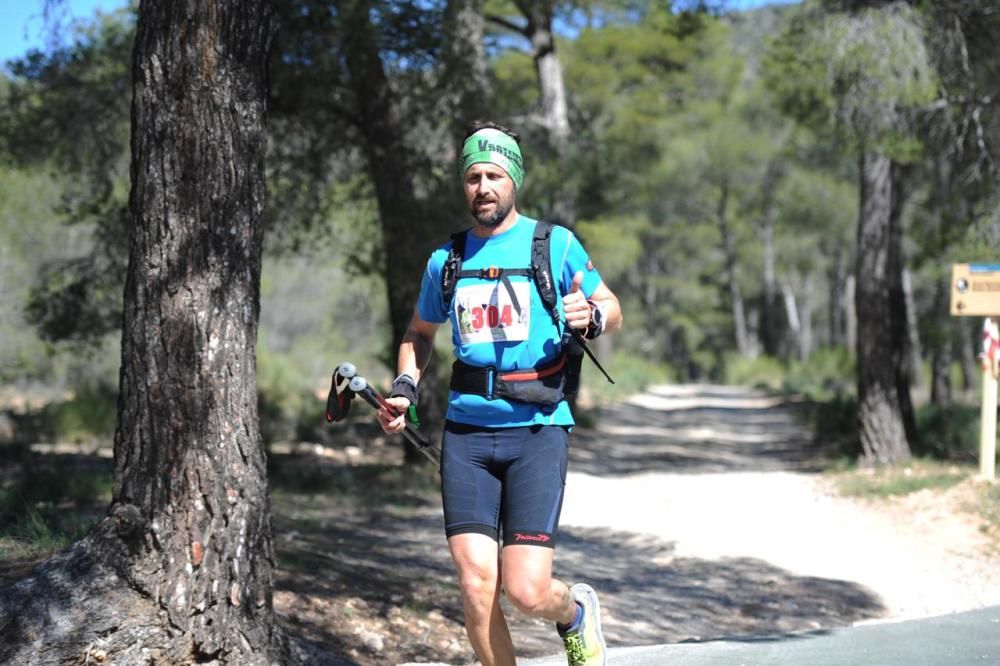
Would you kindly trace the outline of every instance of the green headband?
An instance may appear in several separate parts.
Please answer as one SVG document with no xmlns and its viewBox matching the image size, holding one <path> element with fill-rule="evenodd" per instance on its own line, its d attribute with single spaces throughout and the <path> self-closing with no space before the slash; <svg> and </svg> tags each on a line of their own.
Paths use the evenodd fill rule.
<svg viewBox="0 0 1000 666">
<path fill-rule="evenodd" d="M 513 181 L 516 188 L 520 190 L 524 177 L 524 170 L 521 154 L 517 143 L 513 138 L 501 131 L 490 128 L 485 128 L 476 132 L 465 141 L 462 152 L 462 175 L 466 172 L 471 165 L 479 163 L 492 163 L 503 169 Z"/>
</svg>

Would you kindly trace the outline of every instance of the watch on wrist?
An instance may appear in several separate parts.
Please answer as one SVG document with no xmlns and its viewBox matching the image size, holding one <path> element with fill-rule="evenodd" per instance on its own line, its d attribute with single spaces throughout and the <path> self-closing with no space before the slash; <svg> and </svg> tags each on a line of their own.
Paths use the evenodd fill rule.
<svg viewBox="0 0 1000 666">
<path fill-rule="evenodd" d="M 585 333 L 585 338 L 590 339 L 594 339 L 603 333 L 606 325 L 606 318 L 605 305 L 592 300 L 588 300 L 591 310 L 591 319 Z"/>
</svg>

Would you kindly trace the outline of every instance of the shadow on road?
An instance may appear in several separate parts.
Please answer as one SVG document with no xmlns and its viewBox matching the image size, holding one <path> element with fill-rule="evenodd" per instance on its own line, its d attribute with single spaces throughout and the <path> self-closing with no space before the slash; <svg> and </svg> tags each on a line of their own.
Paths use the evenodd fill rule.
<svg viewBox="0 0 1000 666">
<path fill-rule="evenodd" d="M 440 510 L 430 506 L 420 510 L 371 507 L 348 515 L 282 499 L 279 504 L 276 547 L 281 565 L 276 592 L 276 605 L 284 614 L 284 622 L 299 634 L 339 654 L 353 655 L 358 663 L 381 663 L 379 651 L 351 621 L 354 613 L 377 619 L 367 632 L 385 635 L 403 660 L 466 663 L 472 656 L 464 638 L 458 591 L 442 531 Z M 715 561 L 674 557 L 674 545 L 651 536 L 595 529 L 563 528 L 560 533 L 555 573 L 569 582 L 587 581 L 599 590 L 604 613 L 604 629 L 609 645 L 643 645 L 724 638 L 770 636 L 831 628 L 883 614 L 880 600 L 851 582 L 794 575 L 758 559 L 734 558 Z M 562 646 L 550 623 L 526 618 L 506 606 L 521 657 L 556 654 Z"/>
<path fill-rule="evenodd" d="M 710 560 L 673 557 L 673 545 L 650 536 L 591 529 L 572 528 L 561 531 L 555 573 L 569 582 L 586 581 L 599 591 L 602 606 L 604 634 L 609 646 L 635 646 L 740 637 L 778 636 L 842 626 L 885 613 L 880 600 L 862 587 L 847 581 L 798 576 L 760 560 L 749 558 Z M 558 653 L 559 645 L 553 641 L 551 628 L 545 624 L 519 619 L 515 623 L 519 643 L 533 655 Z"/>
<path fill-rule="evenodd" d="M 596 428 L 576 428 L 572 437 L 571 468 L 575 471 L 599 476 L 622 475 L 644 472 L 707 473 L 749 471 L 819 471 L 837 450 L 836 443 L 817 441 L 806 421 L 810 405 L 744 389 L 729 391 L 726 387 L 690 386 L 655 387 L 647 393 L 599 410 Z"/>
</svg>

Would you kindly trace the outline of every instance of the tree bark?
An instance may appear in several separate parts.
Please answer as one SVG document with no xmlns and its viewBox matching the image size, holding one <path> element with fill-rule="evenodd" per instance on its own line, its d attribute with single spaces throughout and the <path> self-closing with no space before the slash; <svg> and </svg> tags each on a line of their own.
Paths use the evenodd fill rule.
<svg viewBox="0 0 1000 666">
<path fill-rule="evenodd" d="M 802 345 L 801 340 L 801 322 L 799 316 L 797 302 L 794 292 L 789 283 L 785 282 L 782 285 L 782 291 L 789 331 L 793 337 L 796 350 L 800 350 Z"/>
<path fill-rule="evenodd" d="M 214 2 L 144 0 L 140 5 L 135 45 L 131 151 L 130 258 L 125 287 L 114 491 L 107 518 L 88 537 L 40 567 L 32 577 L 14 585 L 2 596 L 3 640 L 0 656 L 2 663 L 220 663 L 265 664 L 293 661 L 273 618 L 271 593 L 274 563 L 265 455 L 258 427 L 255 366 L 264 201 L 265 114 L 271 9 L 267 0 L 218 0 Z"/>
<path fill-rule="evenodd" d="M 904 248 L 903 210 L 907 199 L 906 187 L 909 169 L 892 161 L 890 168 L 891 190 L 891 207 L 889 217 L 889 289 L 892 343 L 892 361 L 895 367 L 896 386 L 901 416 L 908 444 L 916 446 L 918 435 L 914 408 L 911 396 L 911 386 L 914 373 L 920 369 L 912 367 L 914 340 L 917 334 L 915 327 L 911 330 L 911 317 L 906 290 L 906 275 Z"/>
<path fill-rule="evenodd" d="M 806 361 L 812 353 L 814 346 L 813 317 L 814 299 L 813 284 L 813 277 L 810 272 L 804 279 L 802 289 L 802 304 L 800 310 L 800 323 L 801 327 L 800 342 L 798 349 L 799 359 L 802 361 Z"/>
<path fill-rule="evenodd" d="M 829 284 L 828 321 L 829 325 L 828 334 L 828 345 L 833 346 L 844 346 L 852 350 L 853 346 L 847 344 L 847 315 L 848 303 L 853 310 L 853 295 L 848 296 L 846 287 L 850 272 L 850 262 L 845 251 L 838 248 L 827 275 Z"/>
<path fill-rule="evenodd" d="M 857 350 L 858 327 L 858 316 L 856 306 L 857 295 L 856 282 L 857 282 L 856 275 L 853 273 L 847 276 L 844 285 L 843 301 L 844 311 L 844 334 L 845 348 L 850 349 Z M 854 260 L 856 265 L 857 259 Z"/>
<path fill-rule="evenodd" d="M 977 355 L 981 349 L 981 329 L 976 326 L 974 319 L 967 317 L 959 317 L 957 322 L 959 347 L 959 355 L 962 373 L 962 385 L 963 393 L 967 395 L 976 391 L 980 381 L 981 372 L 979 363 L 977 359 Z"/>
<path fill-rule="evenodd" d="M 777 295 L 775 271 L 775 257 L 773 213 L 770 206 L 760 229 L 760 235 L 763 251 L 763 300 L 761 310 L 761 340 L 765 356 L 775 357 L 779 354 L 777 315 Z"/>
<path fill-rule="evenodd" d="M 720 188 L 720 195 L 716 213 L 724 259 L 733 320 L 734 336 L 737 350 L 740 355 L 746 357 L 752 356 L 747 328 L 743 296 L 736 269 L 737 260 L 734 240 L 727 220 L 728 212 L 729 189 L 728 184 L 723 183 Z"/>
<path fill-rule="evenodd" d="M 523 34 L 530 40 L 539 85 L 542 113 L 550 145 L 564 174 L 572 173 L 569 167 L 571 143 L 571 132 L 566 91 L 561 64 L 557 53 L 553 27 L 554 3 L 550 0 L 516 0 L 515 4 L 527 21 Z M 553 194 L 552 208 L 550 213 L 551 221 L 571 229 L 575 229 L 576 215 L 575 192 L 570 178 L 561 178 Z"/>
<path fill-rule="evenodd" d="M 451 115 L 452 134 L 460 151 L 464 127 L 472 120 L 487 120 L 489 109 L 489 67 L 485 52 L 484 36 L 485 32 L 485 18 L 483 12 L 485 0 L 448 0 L 445 10 L 444 34 L 445 38 L 443 62 L 442 99 L 448 102 L 444 110 Z"/>
<path fill-rule="evenodd" d="M 908 268 L 904 267 L 902 273 L 902 285 L 904 298 L 907 333 L 907 360 L 910 382 L 913 387 L 920 388 L 924 386 L 923 357 L 923 346 L 918 325 L 916 302 L 913 285 L 912 274 Z"/>
<path fill-rule="evenodd" d="M 785 165 L 779 158 L 769 163 L 762 186 L 762 212 L 758 232 L 762 244 L 763 256 L 763 299 L 761 309 L 760 338 L 765 355 L 775 357 L 779 354 L 779 344 L 777 310 L 777 290 L 775 272 L 776 254 L 774 244 L 774 229 L 777 212 L 774 193 L 779 182 L 786 172 Z"/>
<path fill-rule="evenodd" d="M 931 365 L 931 380 L 930 401 L 936 405 L 944 406 L 952 403 L 953 399 L 951 371 L 951 367 L 953 360 L 953 333 L 950 317 L 944 316 L 938 318 L 935 335 L 931 337 L 932 358 Z M 938 281 L 935 291 L 934 300 L 934 312 L 939 313 L 947 313 L 950 291 L 948 281 L 943 279 Z"/>
<path fill-rule="evenodd" d="M 886 155 L 866 149 L 861 156 L 861 200 L 858 230 L 856 283 L 858 391 L 858 424 L 864 458 L 867 462 L 877 464 L 895 464 L 909 459 L 910 455 L 897 387 L 891 293 L 893 260 L 891 235 L 892 197 L 891 161 Z"/>
</svg>

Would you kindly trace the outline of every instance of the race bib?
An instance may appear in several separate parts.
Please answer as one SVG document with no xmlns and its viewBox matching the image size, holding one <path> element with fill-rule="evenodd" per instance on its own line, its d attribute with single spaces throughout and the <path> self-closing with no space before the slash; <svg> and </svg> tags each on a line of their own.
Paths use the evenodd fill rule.
<svg viewBox="0 0 1000 666">
<path fill-rule="evenodd" d="M 520 342 L 528 339 L 530 323 L 530 284 L 526 282 L 510 282 L 521 310 L 519 314 L 516 308 L 507 287 L 501 282 L 490 284 L 482 284 L 459 287 L 456 291 L 455 300 L 455 319 L 457 323 L 460 340 L 463 345 L 509 341 Z"/>
</svg>

